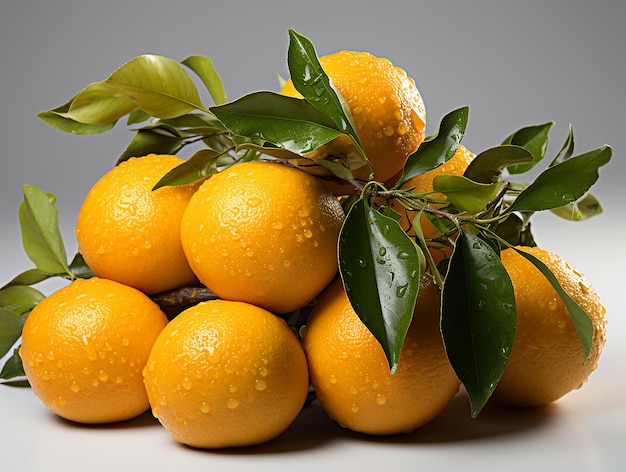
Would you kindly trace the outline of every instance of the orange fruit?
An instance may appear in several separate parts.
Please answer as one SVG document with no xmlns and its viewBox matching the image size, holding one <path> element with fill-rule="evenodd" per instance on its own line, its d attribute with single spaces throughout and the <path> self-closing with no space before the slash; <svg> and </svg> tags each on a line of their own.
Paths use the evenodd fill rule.
<svg viewBox="0 0 626 472">
<path fill-rule="evenodd" d="M 414 189 L 413 193 L 429 193 L 429 197 L 435 199 L 445 199 L 444 195 L 440 193 L 433 193 L 433 179 L 439 175 L 463 175 L 465 171 L 476 155 L 460 144 L 453 157 L 440 166 L 410 179 L 400 187 L 403 190 Z M 411 236 L 416 236 L 413 227 L 414 219 L 418 212 L 409 210 L 402 206 L 397 200 L 393 200 L 391 204 L 393 208 L 401 214 L 400 224 L 407 233 Z M 426 239 L 439 238 L 443 236 L 440 230 L 431 223 L 427 216 L 424 213 L 420 219 L 421 229 Z M 432 242 L 429 248 L 435 262 L 438 263 L 443 259 L 451 255 L 452 249 L 447 245 L 437 242 Z M 442 206 L 435 204 L 430 205 L 436 208 Z"/>
<path fill-rule="evenodd" d="M 242 302 L 212 300 L 186 310 L 172 320 L 156 341 L 144 371 L 145 383 L 153 414 L 178 442 L 198 448 L 219 448 L 260 444 L 278 436 L 291 424 L 302 408 L 308 392 L 308 374 L 306 360 L 300 342 L 284 320 L 261 308 Z"/>
<path fill-rule="evenodd" d="M 183 216 L 181 230 L 183 248 L 191 266 L 201 282 L 221 298 L 251 303 L 277 313 L 286 313 L 306 305 L 331 281 L 338 269 L 337 254 L 337 242 L 344 214 L 339 202 L 318 179 L 303 171 L 280 163 L 254 161 L 235 165 L 205 181 L 191 200 Z"/>
<path fill-rule="evenodd" d="M 106 173 L 89 191 L 79 211 L 76 232 L 79 251 L 91 269 L 99 276 L 131 286 L 149 294 L 165 291 L 194 283 L 196 279 L 185 258 L 180 241 L 180 222 L 184 211 L 197 186 L 164 187 L 152 192 L 155 184 L 169 171 L 185 161 L 174 156 L 153 154 L 140 158 L 132 158 L 123 162 Z"/>
<path fill-rule="evenodd" d="M 311 380 L 318 400 L 328 415 L 342 426 L 358 432 L 376 435 L 386 435 L 412 431 L 434 418 L 448 405 L 459 388 L 459 382 L 446 356 L 439 328 L 440 291 L 429 276 L 424 276 L 421 282 L 414 317 L 405 340 L 396 372 L 392 375 L 382 347 L 352 309 L 340 279 L 331 285 L 319 298 L 308 320 L 304 336 L 304 347 L 308 358 Z"/>
<path fill-rule="evenodd" d="M 494 401 L 504 404 L 520 406 L 539 406 L 553 402 L 570 392 L 581 387 L 596 368 L 605 342 L 606 319 L 604 306 L 588 281 L 582 274 L 557 255 L 539 247 L 519 247 L 524 251 L 534 255 L 549 267 L 569 295 L 585 310 L 592 320 L 594 331 L 590 358 L 583 364 L 584 355 L 582 347 L 568 312 L 561 299 L 548 281 L 534 265 L 512 249 L 507 249 L 500 255 L 513 284 L 518 315 L 517 330 L 509 363 L 492 397 Z"/>
<path fill-rule="evenodd" d="M 168 321 L 157 305 L 140 291 L 113 281 L 98 278 L 78 279 L 54 292 L 38 304 L 29 315 L 23 328 L 20 353 L 28 380 L 35 394 L 55 414 L 72 421 L 83 423 L 104 423 L 128 420 L 146 411 L 150 407 L 143 383 L 142 372 L 153 343 Z"/>
<path fill-rule="evenodd" d="M 388 59 L 377 57 L 367 52 L 351 51 L 345 50 L 319 57 L 322 67 L 330 79 L 333 86 L 341 95 L 350 109 L 356 130 L 365 151 L 375 171 L 374 176 L 375 180 L 382 182 L 386 181 L 402 169 L 410 155 L 417 150 L 424 138 L 426 117 L 424 103 L 413 79 L 402 69 L 392 64 Z M 306 156 L 314 160 L 330 157 L 338 158 L 351 168 L 356 179 L 367 180 L 370 173 L 369 165 L 363 166 L 363 161 L 350 138 L 341 136 Z M 294 97 L 301 97 L 290 78 L 280 91 L 281 94 Z"/>
</svg>

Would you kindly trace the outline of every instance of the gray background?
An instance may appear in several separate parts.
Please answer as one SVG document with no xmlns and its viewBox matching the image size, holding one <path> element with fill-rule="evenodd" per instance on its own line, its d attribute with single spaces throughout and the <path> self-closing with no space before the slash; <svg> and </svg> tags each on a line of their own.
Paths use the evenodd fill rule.
<svg viewBox="0 0 626 472">
<path fill-rule="evenodd" d="M 13 0 L 0 5 L 0 239 L 3 243 L 1 259 L 12 264 L 0 273 L 6 278 L 31 263 L 21 254 L 17 216 L 22 184 L 30 184 L 57 195 L 62 228 L 70 254 L 76 248 L 72 231 L 80 202 L 93 182 L 111 167 L 132 136 L 121 121 L 112 131 L 93 137 L 73 136 L 50 128 L 38 119 L 35 113 L 58 106 L 89 83 L 105 79 L 117 66 L 142 53 L 161 54 L 180 61 L 192 53 L 211 56 L 225 83 L 229 100 L 260 89 L 278 90 L 277 74 L 287 76 L 286 53 L 289 27 L 311 38 L 320 55 L 342 49 L 366 50 L 389 59 L 406 70 L 416 81 L 427 106 L 428 134 L 435 132 L 441 116 L 459 106 L 470 105 L 470 120 L 464 144 L 476 152 L 490 147 L 521 126 L 554 120 L 550 153 L 558 151 L 570 122 L 573 126 L 579 153 L 609 142 L 614 148 L 614 160 L 603 172 L 595 191 L 605 206 L 605 213 L 593 223 L 568 227 L 582 230 L 619 217 L 622 211 L 625 135 L 624 131 L 626 34 L 622 22 L 626 17 L 626 1 L 436 1 L 366 1 L 352 2 L 317 0 L 309 3 L 290 1 L 241 2 L 169 1 L 102 2 Z"/>
<path fill-rule="evenodd" d="M 579 153 L 609 143 L 615 154 L 593 191 L 604 204 L 605 214 L 584 223 L 566 223 L 549 215 L 538 218 L 534 227 L 539 244 L 564 256 L 591 279 L 607 307 L 609 321 L 608 340 L 599 369 L 586 388 L 564 402 L 554 422 L 525 435 L 500 436 L 497 441 L 451 443 L 451 450 L 443 446 L 432 458 L 465 467 L 473 462 L 486 466 L 485 458 L 501 457 L 512 470 L 530 470 L 524 460 L 551 459 L 569 470 L 624 470 L 622 441 L 626 420 L 626 387 L 623 380 L 623 360 L 626 355 L 626 319 L 623 315 L 623 269 L 626 259 L 622 239 L 626 135 L 624 131 L 626 67 L 626 4 L 623 0 L 501 1 L 346 1 L 334 0 L 241 2 L 237 1 L 105 1 L 3 0 L 0 6 L 0 285 L 31 265 L 22 251 L 17 216 L 22 184 L 32 184 L 57 195 L 62 231 L 70 256 L 76 251 L 73 230 L 79 205 L 92 184 L 112 166 L 132 136 L 122 123 L 106 134 L 80 138 L 47 127 L 35 114 L 63 103 L 90 82 L 103 80 L 122 63 L 142 53 L 156 53 L 180 60 L 195 53 L 210 56 L 223 78 L 230 100 L 260 89 L 278 90 L 277 74 L 286 76 L 287 29 L 292 28 L 312 39 L 320 55 L 343 49 L 365 50 L 387 57 L 414 77 L 427 105 L 427 134 L 434 133 L 442 115 L 460 106 L 470 105 L 470 121 L 464 143 L 475 152 L 489 148 L 522 126 L 555 120 L 549 154 L 558 152 L 571 122 Z M 101 451 L 96 439 L 85 439 L 81 430 L 67 443 L 67 432 L 37 417 L 28 433 L 45 451 L 48 444 L 70 443 L 72 450 Z M 154 453 L 154 470 L 173 458 L 176 464 L 201 457 L 164 446 L 164 455 Z M 340 459 L 341 448 L 325 448 L 326 455 L 312 448 L 311 464 L 329 463 Z M 370 461 L 373 455 L 399 451 L 366 443 L 374 452 L 349 453 L 346 460 Z M 21 417 L 4 428 L 4 444 L 15 443 L 14 434 L 24 424 Z M 248 457 L 276 471 L 276 456 Z M 240 457 L 210 456 L 228 463 Z M 139 456 L 127 456 L 136 463 L 146 460 Z M 15 414 L 28 415 L 30 408 Z"/>
</svg>

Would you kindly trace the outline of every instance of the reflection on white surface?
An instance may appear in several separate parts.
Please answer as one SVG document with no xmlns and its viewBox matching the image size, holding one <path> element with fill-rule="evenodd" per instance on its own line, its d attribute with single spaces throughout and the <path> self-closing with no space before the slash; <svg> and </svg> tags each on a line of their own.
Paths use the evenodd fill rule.
<svg viewBox="0 0 626 472">
<path fill-rule="evenodd" d="M 424 470 L 444 470 L 456 466 L 487 471 L 563 470 L 572 471 L 619 471 L 625 464 L 620 450 L 626 419 L 623 391 L 618 392 L 602 371 L 586 387 L 545 408 L 535 409 L 509 409 L 488 405 L 476 420 L 470 419 L 467 399 L 461 392 L 439 417 L 412 434 L 387 437 L 372 437 L 344 430 L 331 421 L 316 404 L 305 409 L 293 425 L 275 441 L 257 447 L 214 451 L 196 450 L 176 443 L 149 413 L 129 422 L 100 426 L 83 426 L 66 421 L 49 413 L 28 388 L 0 385 L 0 443 L 9 454 L 4 454 L 2 470 L 94 470 L 145 470 L 158 471 L 227 466 L 229 470 L 338 470 L 350 467 L 363 470 L 400 465 L 409 465 Z"/>
<path fill-rule="evenodd" d="M 153 472 L 179 470 L 203 470 L 226 466 L 228 471 L 247 470 L 261 471 L 302 470 L 369 470 L 403 466 L 418 470 L 450 470 L 454 467 L 475 470 L 501 472 L 538 470 L 591 471 L 624 471 L 626 467 L 622 442 L 626 435 L 626 386 L 622 361 L 626 358 L 626 323 L 620 298 L 619 267 L 626 263 L 623 252 L 614 253 L 610 260 L 589 249 L 581 250 L 581 241 L 600 231 L 619 235 L 617 226 L 607 225 L 600 229 L 581 224 L 575 238 L 556 239 L 551 231 L 551 221 L 537 226 L 538 237 L 548 242 L 548 249 L 557 250 L 591 280 L 607 309 L 608 326 L 607 343 L 596 371 L 582 389 L 571 393 L 550 407 L 539 409 L 503 409 L 488 405 L 476 420 L 470 419 L 467 398 L 461 393 L 439 417 L 412 434 L 384 438 L 370 437 L 341 429 L 316 406 L 305 409 L 293 425 L 276 440 L 258 447 L 220 451 L 200 451 L 177 444 L 149 413 L 129 422 L 103 426 L 81 426 L 55 417 L 44 407 L 28 388 L 0 385 L 0 442 L 3 454 L 0 471 L 52 471 L 149 470 Z M 8 280 L 18 272 L 30 267 L 21 262 L 19 240 L 5 243 L 13 248 L 0 271 L 3 280 Z"/>
</svg>

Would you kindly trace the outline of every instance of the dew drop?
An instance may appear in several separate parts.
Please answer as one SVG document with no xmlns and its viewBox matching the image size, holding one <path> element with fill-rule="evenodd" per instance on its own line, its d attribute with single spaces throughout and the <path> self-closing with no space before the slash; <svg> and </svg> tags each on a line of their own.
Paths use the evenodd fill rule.
<svg viewBox="0 0 626 472">
<path fill-rule="evenodd" d="M 548 303 L 548 309 L 553 311 L 557 309 L 558 303 L 556 299 L 551 299 Z"/>
<path fill-rule="evenodd" d="M 229 398 L 226 403 L 228 408 L 231 409 L 235 409 L 237 408 L 239 404 L 238 400 L 237 400 L 233 398 Z"/>
<path fill-rule="evenodd" d="M 358 263 L 361 268 L 363 268 L 367 267 L 367 262 L 365 260 L 361 259 L 360 260 L 359 258 Z"/>
<path fill-rule="evenodd" d="M 260 198 L 252 197 L 254 198 L 249 198 L 247 202 L 248 206 L 255 208 L 259 206 L 261 204 L 262 200 Z"/>
<path fill-rule="evenodd" d="M 261 379 L 257 379 L 255 382 L 255 389 L 259 391 L 262 391 L 266 389 L 266 385 L 267 386 L 265 381 Z"/>
<path fill-rule="evenodd" d="M 331 374 L 329 378 L 329 382 L 332 384 L 336 384 L 337 383 L 337 379 L 334 374 Z"/>
<path fill-rule="evenodd" d="M 188 378 L 184 378 L 183 381 L 182 385 L 183 389 L 188 390 L 190 390 L 192 386 L 192 384 L 191 382 Z"/>
<path fill-rule="evenodd" d="M 109 377 L 107 373 L 101 370 L 98 375 L 98 380 L 103 381 L 101 382 L 105 382 L 107 381 Z"/>
<path fill-rule="evenodd" d="M 357 413 L 359 410 L 359 409 L 358 405 L 354 404 L 352 404 L 351 409 L 351 410 L 353 413 Z"/>
<path fill-rule="evenodd" d="M 128 338 L 123 338 L 121 341 L 122 345 L 127 347 L 128 345 L 129 347 L 130 342 Z"/>
<path fill-rule="evenodd" d="M 76 393 L 80 391 L 80 387 L 78 383 L 74 382 L 73 382 L 70 387 L 71 391 L 75 393 Z"/>
<path fill-rule="evenodd" d="M 383 405 L 387 402 L 387 398 L 384 394 L 380 393 L 379 393 L 376 398 L 376 403 L 379 405 Z"/>
<path fill-rule="evenodd" d="M 210 407 L 208 403 L 204 401 L 203 401 L 200 408 L 200 411 L 205 414 L 210 412 Z"/>
<path fill-rule="evenodd" d="M 396 296 L 399 298 L 403 298 L 406 293 L 408 286 L 408 284 L 407 284 L 397 287 L 396 292 Z"/>
<path fill-rule="evenodd" d="M 397 258 L 400 259 L 405 260 L 409 258 L 410 257 L 409 253 L 405 252 L 406 251 L 402 251 L 397 254 Z"/>
<path fill-rule="evenodd" d="M 385 256 L 386 252 L 387 252 L 386 248 L 381 246 L 378 251 L 379 255 L 381 256 Z"/>
</svg>

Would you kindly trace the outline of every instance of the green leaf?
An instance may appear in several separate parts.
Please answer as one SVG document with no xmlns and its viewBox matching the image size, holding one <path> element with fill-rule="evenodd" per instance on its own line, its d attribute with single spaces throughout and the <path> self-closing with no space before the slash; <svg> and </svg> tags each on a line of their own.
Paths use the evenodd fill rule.
<svg viewBox="0 0 626 472">
<path fill-rule="evenodd" d="M 570 123 L 568 130 L 568 134 L 565 141 L 560 150 L 551 163 L 550 166 L 553 166 L 569 159 L 573 156 L 574 148 L 575 144 L 574 141 L 573 128 Z"/>
<path fill-rule="evenodd" d="M 511 212 L 504 221 L 499 221 L 495 229 L 495 233 L 501 238 L 511 245 L 518 245 L 534 247 L 536 243 L 533 237 L 531 229 L 531 223 L 529 222 L 524 223 L 521 217 Z"/>
<path fill-rule="evenodd" d="M 226 101 L 226 93 L 221 78 L 214 67 L 213 61 L 205 56 L 196 55 L 188 57 L 181 63 L 188 67 L 198 75 L 211 95 L 216 105 L 223 105 Z"/>
<path fill-rule="evenodd" d="M 532 263 L 538 268 L 551 284 L 563 301 L 568 311 L 576 330 L 584 352 L 584 363 L 588 360 L 591 350 L 593 339 L 593 333 L 594 331 L 593 324 L 589 316 L 581 306 L 567 293 L 549 267 L 540 260 L 531 254 L 515 247 L 513 249 Z"/>
<path fill-rule="evenodd" d="M 310 103 L 333 121 L 337 129 L 350 136 L 365 159 L 367 157 L 355 128 L 349 108 L 342 96 L 331 86 L 329 78 L 321 66 L 314 46 L 309 39 L 299 34 L 293 30 L 289 30 L 288 65 L 292 82 L 296 90 Z"/>
<path fill-rule="evenodd" d="M 142 55 L 128 61 L 111 74 L 104 82 L 113 88 L 116 94 L 120 94 L 152 117 L 165 119 L 177 117 L 194 110 L 208 111 L 202 105 L 196 86 L 185 70 L 178 62 L 166 57 L 154 55 Z"/>
<path fill-rule="evenodd" d="M 226 127 L 235 134 L 256 140 L 261 139 L 277 146 L 298 154 L 303 154 L 309 152 L 339 136 L 343 133 L 336 129 L 332 121 L 309 103 L 303 100 L 280 95 L 272 92 L 255 92 L 228 104 L 215 107 L 210 109 Z"/>
<path fill-rule="evenodd" d="M 132 125 L 146 122 L 146 121 L 150 120 L 151 116 L 146 113 L 142 110 L 137 109 L 133 111 L 128 115 L 128 116 L 126 124 L 129 126 Z"/>
<path fill-rule="evenodd" d="M 525 127 L 507 137 L 502 144 L 508 144 L 517 145 L 526 149 L 532 154 L 532 162 L 513 166 L 507 170 L 512 174 L 517 174 L 525 172 L 529 170 L 542 160 L 547 150 L 548 144 L 548 138 L 549 132 L 554 123 L 549 122 L 544 124 Z"/>
<path fill-rule="evenodd" d="M 481 212 L 496 195 L 504 183 L 498 182 L 488 184 L 475 182 L 463 176 L 453 175 L 439 175 L 434 177 L 433 182 L 433 187 L 434 191 L 444 193 L 447 198 L 459 211 L 463 211 L 475 214 Z"/>
<path fill-rule="evenodd" d="M 114 87 L 105 82 L 97 82 L 89 85 L 82 90 L 72 101 L 68 111 L 63 116 L 81 123 L 100 125 L 115 122 L 120 118 L 134 111 L 137 105 L 127 98 L 119 95 Z"/>
<path fill-rule="evenodd" d="M 26 375 L 24 371 L 21 358 L 19 354 L 19 347 L 14 349 L 13 354 L 10 358 L 8 358 L 5 364 L 0 372 L 0 378 L 8 380 L 18 377 L 22 377 Z"/>
<path fill-rule="evenodd" d="M 51 110 L 38 113 L 37 116 L 48 125 L 61 131 L 67 132 L 79 135 L 92 135 L 102 133 L 113 128 L 117 120 L 102 124 L 84 124 L 67 117 L 67 113 L 73 100 L 73 99 L 61 106 Z"/>
<path fill-rule="evenodd" d="M 605 146 L 569 159 L 546 169 L 536 178 L 534 182 L 524 189 L 511 204 L 508 211 L 538 211 L 558 208 L 575 201 L 582 197 L 597 180 L 599 176 L 598 169 L 608 163 L 611 159 L 612 151 L 611 146 Z"/>
<path fill-rule="evenodd" d="M 118 159 L 117 164 L 127 160 L 133 157 L 139 157 L 147 155 L 151 153 L 160 154 L 175 154 L 182 146 L 184 138 L 178 135 L 174 134 L 166 127 L 149 127 L 138 130 L 127 147 Z"/>
<path fill-rule="evenodd" d="M 484 151 L 478 154 L 470 163 L 464 173 L 464 176 L 476 182 L 487 183 L 493 183 L 498 181 L 506 168 L 517 165 L 532 162 L 533 156 L 528 150 L 520 146 L 512 145 L 501 145 Z"/>
<path fill-rule="evenodd" d="M 343 225 L 339 242 L 339 270 L 349 299 L 356 313 L 380 343 L 385 353 L 392 373 L 397 367 L 403 342 L 412 319 L 420 280 L 420 264 L 417 248 L 395 219 L 383 215 L 370 207 L 366 200 L 361 199 L 352 205 Z"/>
<path fill-rule="evenodd" d="M 442 119 L 437 133 L 423 142 L 415 152 L 408 159 L 401 177 L 395 185 L 395 187 L 399 187 L 412 178 L 416 176 L 429 171 L 443 164 L 453 157 L 464 135 L 468 120 L 469 110 L 467 106 L 455 110 L 449 113 Z"/>
<path fill-rule="evenodd" d="M 10 286 L 0 289 L 0 307 L 11 311 L 19 315 L 22 315 L 28 312 L 38 303 L 45 298 L 45 295 L 39 291 L 29 286 L 22 286 L 17 285 L 13 286 Z"/>
<path fill-rule="evenodd" d="M 477 416 L 493 392 L 503 373 L 510 357 L 516 330 L 516 309 L 512 283 L 497 254 L 491 245 L 480 237 L 462 229 L 458 237 L 445 280 L 442 296 L 442 311 L 441 328 L 448 358 L 468 394 L 470 401 L 472 418 Z"/>
<path fill-rule="evenodd" d="M 235 164 L 248 160 L 249 155 L 240 156 L 229 152 L 225 152 L 219 153 L 210 149 L 201 149 L 195 153 L 186 161 L 170 171 L 157 182 L 153 189 L 154 190 L 164 186 L 175 186 L 191 184 L 228 168 Z"/>
<path fill-rule="evenodd" d="M 551 210 L 556 215 L 564 219 L 572 221 L 582 221 L 601 214 L 603 211 L 601 204 L 597 198 L 591 194 L 587 194 L 577 201 L 561 207 Z"/>
<path fill-rule="evenodd" d="M 11 311 L 5 308 L 0 308 L 0 357 L 3 357 L 17 341 L 21 335 L 23 325 L 25 321 L 25 317 Z"/>
<path fill-rule="evenodd" d="M 30 269 L 23 272 L 14 277 L 12 280 L 3 287 L 4 288 L 11 286 L 22 285 L 33 285 L 41 282 L 57 275 L 42 271 L 38 269 L 34 268 L 35 269 Z"/>
<path fill-rule="evenodd" d="M 91 278 L 97 276 L 91 269 L 86 262 L 81 253 L 77 253 L 70 264 L 69 268 L 74 277 L 79 278 Z"/>
<path fill-rule="evenodd" d="M 19 218 L 21 229 L 23 246 L 28 256 L 39 270 L 51 274 L 70 274 L 67 262 L 67 258 L 63 242 L 59 231 L 58 220 L 58 211 L 55 205 L 54 195 L 46 194 L 36 187 L 23 185 L 24 199 L 19 209 Z"/>
</svg>

